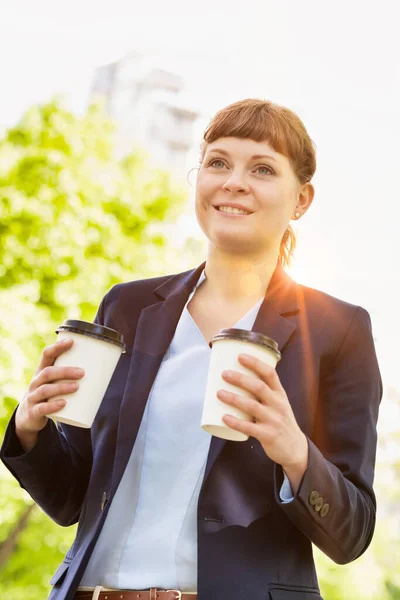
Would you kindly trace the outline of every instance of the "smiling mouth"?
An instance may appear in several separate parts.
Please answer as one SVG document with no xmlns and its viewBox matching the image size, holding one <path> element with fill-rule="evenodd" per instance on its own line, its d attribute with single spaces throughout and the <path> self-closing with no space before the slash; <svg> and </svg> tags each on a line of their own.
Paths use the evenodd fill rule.
<svg viewBox="0 0 400 600">
<path fill-rule="evenodd" d="M 228 212 L 219 210 L 218 207 L 214 206 L 212 207 L 220 214 L 230 217 L 242 217 L 249 216 L 254 213 L 248 213 L 244 214 L 238 213 Z"/>
</svg>

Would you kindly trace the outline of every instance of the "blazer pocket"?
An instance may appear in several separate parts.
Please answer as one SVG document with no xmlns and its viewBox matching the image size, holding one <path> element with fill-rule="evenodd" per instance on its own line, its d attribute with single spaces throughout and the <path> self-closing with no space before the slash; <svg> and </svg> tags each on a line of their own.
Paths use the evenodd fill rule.
<svg viewBox="0 0 400 600">
<path fill-rule="evenodd" d="M 270 600 L 324 600 L 318 591 L 308 588 L 296 588 L 294 587 L 290 589 L 282 586 L 278 588 L 270 588 L 269 592 L 269 596 Z"/>
<path fill-rule="evenodd" d="M 64 579 L 66 575 L 66 573 L 70 565 L 71 561 L 70 559 L 65 558 L 54 574 L 49 583 L 53 586 L 56 585 L 61 584 Z"/>
</svg>

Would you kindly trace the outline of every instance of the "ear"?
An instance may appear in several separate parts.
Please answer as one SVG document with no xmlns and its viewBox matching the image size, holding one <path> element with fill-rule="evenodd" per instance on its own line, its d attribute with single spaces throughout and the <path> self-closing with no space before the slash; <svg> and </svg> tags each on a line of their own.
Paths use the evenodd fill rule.
<svg viewBox="0 0 400 600">
<path fill-rule="evenodd" d="M 297 206 L 301 211 L 302 215 L 308 210 L 312 203 L 314 198 L 315 190 L 313 185 L 309 181 L 301 186 L 298 196 Z"/>
</svg>

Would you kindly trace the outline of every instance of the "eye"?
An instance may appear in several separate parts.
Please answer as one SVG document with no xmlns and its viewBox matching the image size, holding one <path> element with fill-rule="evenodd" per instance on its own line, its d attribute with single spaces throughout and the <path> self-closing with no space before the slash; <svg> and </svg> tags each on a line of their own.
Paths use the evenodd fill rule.
<svg viewBox="0 0 400 600">
<path fill-rule="evenodd" d="M 224 166 L 225 166 L 225 163 L 220 159 L 212 159 L 208 164 L 207 166 L 215 166 L 215 163 L 219 163 Z M 216 168 L 218 168 L 217 166 Z"/>
<path fill-rule="evenodd" d="M 274 173 L 271 168 L 265 165 L 259 165 L 257 168 L 257 170 L 263 169 L 268 171 L 270 174 L 274 174 Z M 263 175 L 269 173 L 260 173 Z"/>
</svg>

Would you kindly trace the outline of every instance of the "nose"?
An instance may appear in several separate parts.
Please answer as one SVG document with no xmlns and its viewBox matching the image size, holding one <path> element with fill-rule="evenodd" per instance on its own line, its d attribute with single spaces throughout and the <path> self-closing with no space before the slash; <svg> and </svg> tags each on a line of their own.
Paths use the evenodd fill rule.
<svg viewBox="0 0 400 600">
<path fill-rule="evenodd" d="M 247 192 L 247 186 L 240 175 L 236 173 L 232 173 L 228 179 L 224 182 L 223 187 L 226 190 L 235 193 Z"/>
</svg>

